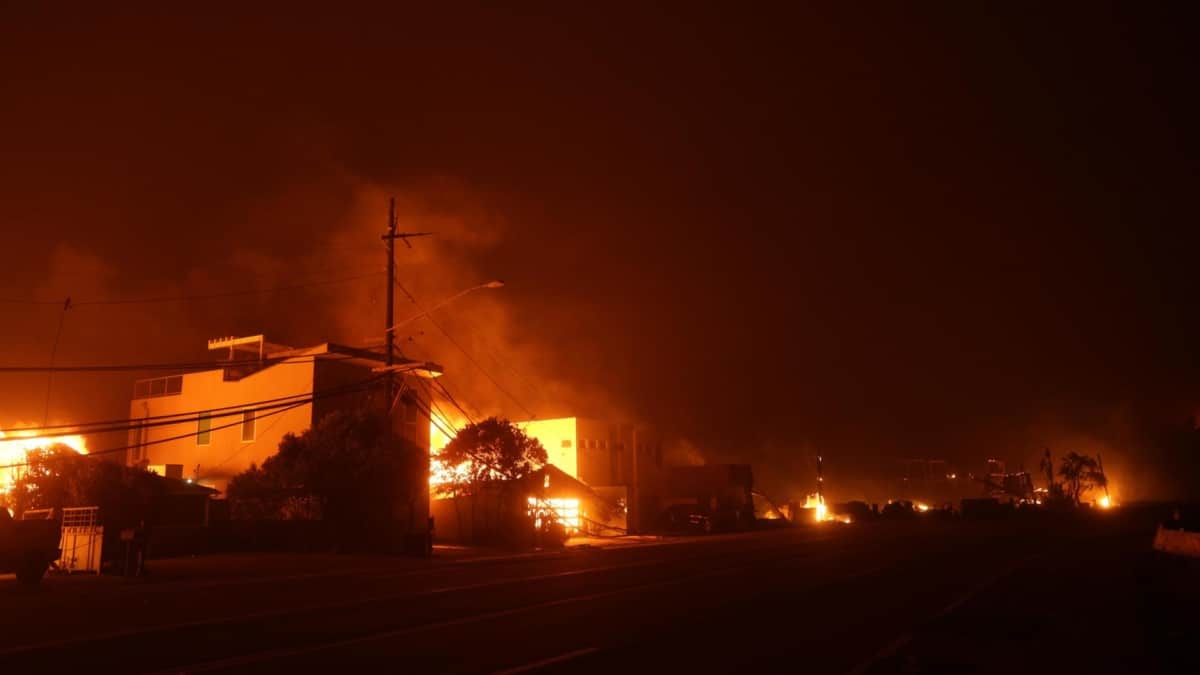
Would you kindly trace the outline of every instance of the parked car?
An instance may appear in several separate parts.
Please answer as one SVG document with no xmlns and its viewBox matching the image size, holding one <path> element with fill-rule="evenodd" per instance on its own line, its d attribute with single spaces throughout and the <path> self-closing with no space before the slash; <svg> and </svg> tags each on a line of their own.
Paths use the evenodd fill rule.
<svg viewBox="0 0 1200 675">
<path fill-rule="evenodd" d="M 58 520 L 14 520 L 6 508 L 0 507 L 0 573 L 15 573 L 19 582 L 26 585 L 37 585 L 41 580 L 53 561 L 58 560 L 61 554 L 60 546 L 61 528 Z"/>
</svg>

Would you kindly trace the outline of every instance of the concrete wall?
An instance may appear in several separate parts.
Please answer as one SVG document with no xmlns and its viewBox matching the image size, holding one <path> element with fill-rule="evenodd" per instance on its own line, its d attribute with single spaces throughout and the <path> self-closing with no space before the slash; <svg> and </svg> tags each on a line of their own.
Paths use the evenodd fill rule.
<svg viewBox="0 0 1200 675">
<path fill-rule="evenodd" d="M 516 423 L 529 436 L 538 440 L 547 451 L 548 463 L 573 477 L 578 478 L 577 447 L 578 449 L 577 418 L 559 418 Z"/>
<path fill-rule="evenodd" d="M 627 442 L 621 435 L 618 426 L 594 419 L 577 418 L 578 449 L 577 453 L 578 479 L 590 485 L 620 485 L 628 482 L 628 471 L 626 466 Z"/>
</svg>

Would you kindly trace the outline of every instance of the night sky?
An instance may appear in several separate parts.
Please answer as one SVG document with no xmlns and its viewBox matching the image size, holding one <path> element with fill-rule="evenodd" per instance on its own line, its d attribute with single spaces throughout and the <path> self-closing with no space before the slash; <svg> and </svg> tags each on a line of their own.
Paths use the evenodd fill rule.
<svg viewBox="0 0 1200 675">
<path fill-rule="evenodd" d="M 0 233 L 0 299 L 0 345 L 0 365 L 46 365 L 62 308 L 29 301 L 107 301 L 201 295 L 376 276 L 273 293 L 167 302 L 81 305 L 66 312 L 56 363 L 149 363 L 204 359 L 207 338 L 263 332 L 276 343 L 381 343 L 386 199 L 399 198 L 401 228 L 438 233 L 398 252 L 400 280 L 425 306 L 490 278 L 506 280 L 506 288 L 467 295 L 435 316 L 487 375 L 423 319 L 405 327 L 404 353 L 445 363 L 447 385 L 476 410 L 520 417 L 576 413 L 645 420 L 714 458 L 751 461 L 769 486 L 805 480 L 815 452 L 843 475 L 898 457 L 940 457 L 974 469 L 992 455 L 1034 468 L 1042 447 L 1102 453 L 1124 495 L 1173 495 L 1196 487 L 1196 461 L 1162 439 L 1163 428 L 1186 429 L 1200 399 L 1197 251 L 1195 49 L 1186 30 L 1197 18 L 1159 8 L 1012 9 L 925 3 L 911 7 L 711 10 L 687 5 L 655 12 L 604 7 L 513 12 L 341 9 L 335 15 L 288 5 L 251 12 L 237 5 L 204 5 L 204 17 L 157 9 L 12 7 L 0 9 Z M 55 376 L 50 422 L 122 417 L 135 373 Z M 41 422 L 47 377 L 0 374 L 0 426 Z M 401 293 L 397 318 L 417 312 Z"/>
</svg>

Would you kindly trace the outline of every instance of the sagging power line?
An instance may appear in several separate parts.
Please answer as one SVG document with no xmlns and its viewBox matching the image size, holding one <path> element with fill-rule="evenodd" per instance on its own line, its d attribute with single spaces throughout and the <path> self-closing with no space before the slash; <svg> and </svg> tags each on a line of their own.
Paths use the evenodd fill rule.
<svg viewBox="0 0 1200 675">
<path fill-rule="evenodd" d="M 120 298 L 76 301 L 71 303 L 71 307 L 123 305 L 132 304 L 147 304 L 196 301 L 269 294 L 279 292 L 341 284 L 380 276 L 383 272 L 372 273 L 265 288 L 213 293 L 139 298 Z M 61 305 L 63 300 L 45 300 L 10 298 L 0 298 L 0 304 L 35 305 Z"/>
<path fill-rule="evenodd" d="M 131 418 L 94 422 L 88 422 L 28 428 L 9 429 L 8 431 L 25 434 L 9 440 L 16 440 L 27 437 L 54 438 L 84 434 L 111 433 L 138 429 L 197 422 L 201 417 L 216 418 L 235 416 L 251 410 L 270 410 L 288 406 L 297 402 L 306 403 L 318 398 L 324 398 L 364 390 L 382 380 L 384 376 L 374 376 L 355 383 L 319 390 L 310 394 L 306 393 L 199 410 L 140 418 Z"/>
<path fill-rule="evenodd" d="M 213 361 L 129 364 L 100 364 L 74 365 L 0 366 L 0 373 L 85 372 L 118 372 L 164 370 L 173 371 L 192 371 L 213 370 L 243 366 L 267 366 L 312 363 L 318 360 L 325 361 L 353 360 L 360 357 L 352 356 L 323 355 L 319 357 L 268 356 L 263 359 L 246 359 Z"/>
<path fill-rule="evenodd" d="M 256 419 L 268 418 L 313 402 L 317 400 L 343 395 L 356 391 L 368 389 L 384 378 L 377 376 L 352 385 L 316 392 L 301 399 L 280 404 L 256 407 L 241 406 L 240 411 L 233 414 L 252 411 L 256 413 L 261 410 L 269 411 L 262 415 L 256 415 Z M 80 454 L 80 458 L 100 456 L 195 437 L 198 432 L 193 431 L 184 434 L 101 450 Z M 244 423 L 240 419 L 232 422 L 211 427 L 208 432 L 239 426 Z M 28 466 L 31 464 L 28 461 L 4 465 L 0 465 L 0 469 L 10 469 Z M 175 421 L 174 424 L 199 421 L 199 414 L 193 419 Z M 105 431 L 119 431 L 122 429 L 106 429 Z M 138 427 L 130 426 L 127 431 Z M 100 431 L 86 433 L 101 433 Z"/>
</svg>

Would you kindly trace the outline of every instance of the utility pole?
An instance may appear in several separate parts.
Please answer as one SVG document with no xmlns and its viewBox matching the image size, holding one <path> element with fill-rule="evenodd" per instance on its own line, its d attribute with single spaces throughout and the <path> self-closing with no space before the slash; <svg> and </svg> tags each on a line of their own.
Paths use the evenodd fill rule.
<svg viewBox="0 0 1200 675">
<path fill-rule="evenodd" d="M 384 403 L 387 408 L 390 429 L 395 430 L 391 415 L 393 404 L 397 396 L 395 382 L 395 365 L 396 349 L 395 344 L 394 293 L 397 284 L 395 276 L 395 242 L 398 238 L 411 248 L 408 239 L 412 237 L 429 236 L 429 232 L 413 233 L 398 233 L 394 196 L 389 201 L 387 231 L 381 238 L 386 242 L 387 260 L 387 280 L 385 316 L 385 353 L 387 377 L 387 393 Z M 423 514 L 423 519 L 428 519 L 428 528 L 425 533 L 425 544 L 423 548 L 426 555 L 432 551 L 433 521 L 428 512 L 428 457 L 426 457 L 423 485 L 425 486 Z M 409 521 L 408 525 L 410 533 L 415 526 L 414 517 L 415 506 L 413 499 L 409 499 Z"/>
<path fill-rule="evenodd" d="M 637 428 L 635 424 L 632 428 L 632 481 L 629 507 L 626 528 L 627 534 L 641 534 L 641 520 L 639 472 Z"/>
<path fill-rule="evenodd" d="M 387 251 L 387 275 L 385 332 L 386 348 L 386 366 L 394 366 L 394 299 L 395 277 L 395 259 L 394 254 L 396 234 L 395 201 L 393 196 L 389 201 L 388 224 L 387 233 L 384 237 Z"/>
<path fill-rule="evenodd" d="M 386 364 L 389 368 L 395 364 L 395 332 L 394 309 L 394 293 L 396 285 L 395 272 L 395 240 L 400 239 L 408 248 L 412 248 L 408 238 L 430 236 L 430 232 L 398 233 L 395 209 L 395 197 L 389 199 L 389 207 L 387 233 L 380 237 L 386 242 L 387 256 L 387 282 L 385 316 Z M 394 376 L 389 373 L 389 385 Z M 389 401 L 392 394 L 389 386 Z"/>
<path fill-rule="evenodd" d="M 816 472 L 817 476 L 817 496 L 819 504 L 824 504 L 823 491 L 823 457 L 820 455 L 817 456 Z"/>
</svg>

